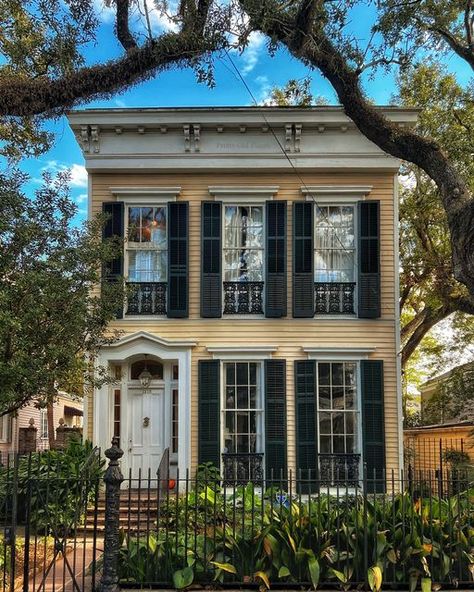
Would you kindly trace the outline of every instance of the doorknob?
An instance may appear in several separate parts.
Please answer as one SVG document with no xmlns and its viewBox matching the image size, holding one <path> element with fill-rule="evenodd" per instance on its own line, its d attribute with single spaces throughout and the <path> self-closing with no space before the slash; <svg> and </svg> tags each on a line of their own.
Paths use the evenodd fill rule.
<svg viewBox="0 0 474 592">
<path fill-rule="evenodd" d="M 148 417 L 144 417 L 143 420 L 143 427 L 148 427 L 150 422 L 150 418 Z"/>
</svg>

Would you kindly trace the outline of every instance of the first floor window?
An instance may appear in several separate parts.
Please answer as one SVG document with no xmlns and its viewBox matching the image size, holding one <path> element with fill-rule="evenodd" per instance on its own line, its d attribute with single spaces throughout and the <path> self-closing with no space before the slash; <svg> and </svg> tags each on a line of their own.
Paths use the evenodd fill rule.
<svg viewBox="0 0 474 592">
<path fill-rule="evenodd" d="M 358 474 L 360 460 L 358 440 L 358 433 L 359 415 L 357 403 L 357 364 L 353 362 L 319 362 L 317 370 L 317 402 L 319 433 L 320 472 L 322 481 L 334 484 L 341 482 L 355 481 Z"/>
<path fill-rule="evenodd" d="M 41 409 L 40 416 L 40 438 L 43 439 L 47 439 L 48 437 L 48 424 L 47 409 Z"/>
<path fill-rule="evenodd" d="M 259 363 L 253 362 L 224 363 L 224 403 L 223 408 L 224 420 L 223 453 L 222 457 L 224 478 L 230 480 L 243 482 L 260 480 L 263 476 L 263 405 L 261 391 L 261 367 Z"/>
<path fill-rule="evenodd" d="M 11 441 L 11 425 L 12 419 L 10 415 L 5 415 L 0 418 L 0 442 L 6 443 Z"/>
</svg>

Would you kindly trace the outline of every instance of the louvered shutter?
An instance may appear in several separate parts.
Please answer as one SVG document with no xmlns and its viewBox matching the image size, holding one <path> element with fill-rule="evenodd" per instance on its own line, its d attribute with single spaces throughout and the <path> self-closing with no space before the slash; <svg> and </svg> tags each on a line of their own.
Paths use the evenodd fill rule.
<svg viewBox="0 0 474 592">
<path fill-rule="evenodd" d="M 189 272 L 188 267 L 188 250 L 189 202 L 170 202 L 168 205 L 168 277 L 167 300 L 167 316 L 171 318 L 183 318 L 188 316 L 188 276 Z"/>
<path fill-rule="evenodd" d="M 368 490 L 372 492 L 385 492 L 385 431 L 384 408 L 383 377 L 383 360 L 362 360 L 361 367 L 362 421 L 363 443 L 363 460 L 365 464 Z"/>
<path fill-rule="evenodd" d="M 295 202 L 293 210 L 293 317 L 313 317 L 314 313 L 314 278 L 313 261 L 314 257 L 313 244 L 313 204 L 310 202 Z"/>
<path fill-rule="evenodd" d="M 286 409 L 286 360 L 265 360 L 265 469 L 267 483 L 272 479 L 279 480 L 286 477 L 287 469 L 287 435 L 286 424 L 287 420 Z"/>
<path fill-rule="evenodd" d="M 359 242 L 358 273 L 358 317 L 363 318 L 375 318 L 380 317 L 381 298 L 380 293 L 380 202 L 376 200 L 358 202 Z"/>
<path fill-rule="evenodd" d="M 297 477 L 300 481 L 300 493 L 308 493 L 317 490 L 318 468 L 318 440 L 316 394 L 316 360 L 297 360 L 294 367 L 295 375 L 295 397 L 296 419 L 296 443 Z"/>
<path fill-rule="evenodd" d="M 200 360 L 198 366 L 198 387 L 199 391 L 198 410 L 198 463 L 212 462 L 216 467 L 220 467 L 220 360 Z"/>
<path fill-rule="evenodd" d="M 107 216 L 102 233 L 103 239 L 110 239 L 115 237 L 123 240 L 124 236 L 124 203 L 115 201 L 113 202 L 106 202 L 102 203 L 102 213 Z M 102 281 L 109 282 L 117 282 L 123 274 L 123 252 L 121 251 L 114 259 L 103 266 L 102 273 Z M 123 318 L 123 308 L 117 309 L 116 318 Z"/>
<path fill-rule="evenodd" d="M 266 201 L 266 268 L 265 291 L 265 316 L 269 318 L 278 318 L 286 316 L 287 312 L 286 250 L 286 223 L 287 201 Z"/>
<path fill-rule="evenodd" d="M 201 316 L 207 318 L 219 318 L 222 314 L 222 284 L 221 261 L 221 230 L 222 208 L 222 202 L 210 201 L 202 203 L 201 222 Z"/>
</svg>

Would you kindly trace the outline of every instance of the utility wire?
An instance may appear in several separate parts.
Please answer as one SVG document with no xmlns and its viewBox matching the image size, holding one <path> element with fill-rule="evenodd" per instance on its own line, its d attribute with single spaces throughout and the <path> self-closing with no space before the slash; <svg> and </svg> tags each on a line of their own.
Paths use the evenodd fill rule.
<svg viewBox="0 0 474 592">
<path fill-rule="evenodd" d="M 334 231 L 334 235 L 337 241 L 341 246 L 343 251 L 344 251 L 348 254 L 355 254 L 355 248 L 351 251 L 343 244 L 337 233 L 337 229 L 335 227 L 329 220 L 321 206 L 317 202 L 314 196 L 310 191 L 308 187 L 286 151 L 281 143 L 272 126 L 268 120 L 263 110 L 259 110 L 264 121 L 278 145 L 281 151 L 289 163 L 294 173 L 295 173 L 310 197 L 318 209 L 320 214 Z M 230 55 L 229 51 L 225 49 L 226 55 L 237 75 L 237 76 L 244 86 L 256 107 L 260 107 L 252 91 Z M 353 262 L 356 269 L 358 268 L 358 263 L 355 257 Z"/>
</svg>

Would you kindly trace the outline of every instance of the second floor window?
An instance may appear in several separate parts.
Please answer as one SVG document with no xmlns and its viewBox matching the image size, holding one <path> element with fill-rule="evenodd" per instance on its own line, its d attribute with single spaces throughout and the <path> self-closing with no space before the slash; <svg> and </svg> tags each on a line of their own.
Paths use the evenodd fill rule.
<svg viewBox="0 0 474 592">
<path fill-rule="evenodd" d="M 256 314 L 263 313 L 264 259 L 264 206 L 244 206 L 230 205 L 225 207 L 224 216 L 223 266 L 224 294 L 224 313 L 230 314 L 241 313 Z"/>
<path fill-rule="evenodd" d="M 166 314 L 166 292 L 168 251 L 167 232 L 167 209 L 165 205 L 156 207 L 128 207 L 128 240 L 126 244 L 127 262 L 127 276 L 130 292 L 128 299 L 127 314 Z"/>
<path fill-rule="evenodd" d="M 315 305 L 316 314 L 354 314 L 355 274 L 355 222 L 354 207 L 349 205 L 331 205 L 315 207 L 314 263 L 314 275 L 316 300 Z"/>
</svg>

